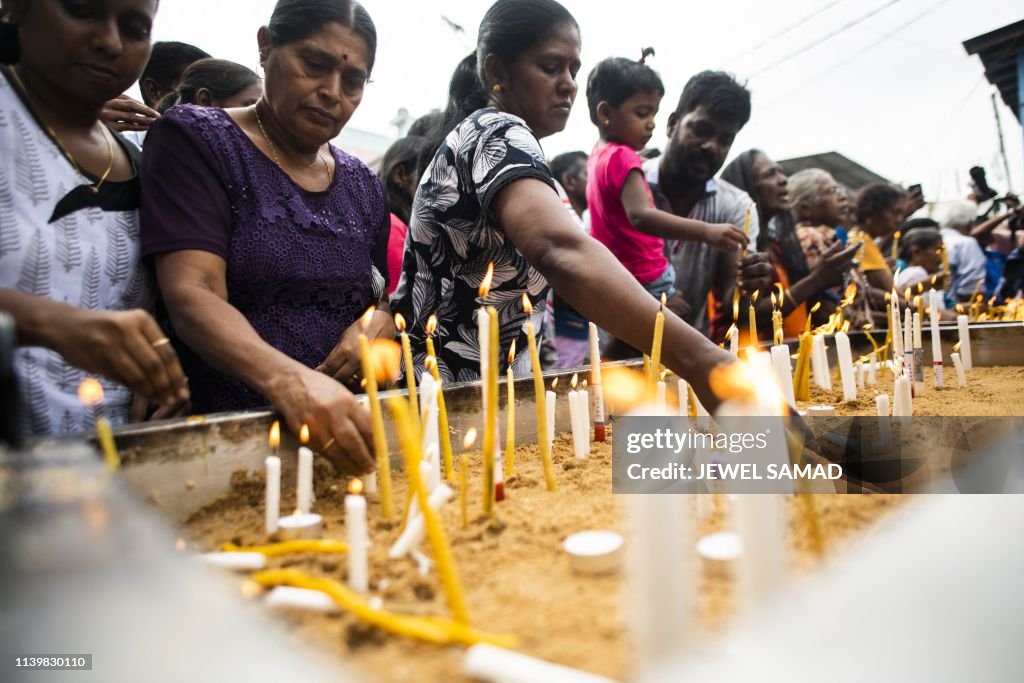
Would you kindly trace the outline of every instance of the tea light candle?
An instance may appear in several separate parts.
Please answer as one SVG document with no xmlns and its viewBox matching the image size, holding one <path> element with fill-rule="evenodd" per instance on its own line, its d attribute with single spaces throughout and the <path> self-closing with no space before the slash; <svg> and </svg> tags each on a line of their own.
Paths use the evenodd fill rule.
<svg viewBox="0 0 1024 683">
<path fill-rule="evenodd" d="M 244 572 L 260 570 L 266 567 L 266 556 L 260 553 L 252 552 L 210 552 L 200 556 L 201 560 L 207 564 L 235 571 Z"/>
<path fill-rule="evenodd" d="M 857 392 L 852 361 L 852 355 L 848 335 L 842 332 L 835 333 L 837 354 L 840 367 L 841 378 L 843 389 L 844 401 L 854 401 L 857 397 Z"/>
<path fill-rule="evenodd" d="M 282 539 L 287 540 L 306 538 L 314 538 L 319 534 L 322 523 L 322 516 L 315 513 L 301 513 L 297 512 L 279 519 L 278 524 L 278 532 Z"/>
<path fill-rule="evenodd" d="M 964 371 L 970 371 L 973 366 L 968 316 L 964 314 L 957 315 L 957 323 L 960 346 L 960 356 Z"/>
<path fill-rule="evenodd" d="M 813 406 L 808 406 L 807 410 L 807 414 L 809 417 L 836 416 L 836 409 L 834 406 L 826 405 L 817 405 Z"/>
<path fill-rule="evenodd" d="M 618 533 L 611 531 L 585 531 L 570 535 L 564 542 L 563 546 L 570 559 L 570 567 L 576 572 L 592 574 L 601 574 L 615 571 L 620 567 L 623 544 L 623 537 Z"/>
<path fill-rule="evenodd" d="M 965 371 L 962 362 L 960 352 L 952 352 L 951 357 L 958 378 L 959 386 L 964 387 L 967 385 Z"/>
<path fill-rule="evenodd" d="M 264 601 L 267 606 L 274 609 L 294 609 L 331 614 L 340 612 L 339 606 L 328 594 L 315 590 L 285 586 L 277 586 L 270 591 Z"/>
<path fill-rule="evenodd" d="M 344 501 L 346 533 L 348 545 L 348 584 L 353 590 L 360 593 L 368 593 L 368 554 L 369 540 L 366 513 L 366 499 L 361 495 L 362 489 L 362 482 L 357 478 L 350 481 L 348 491 Z"/>
<path fill-rule="evenodd" d="M 726 576 L 733 574 L 737 561 L 742 554 L 743 545 L 739 535 L 735 532 L 719 532 L 706 535 L 699 539 L 696 546 L 697 553 L 701 557 L 703 566 L 708 574 Z"/>
<path fill-rule="evenodd" d="M 266 477 L 265 500 L 265 526 L 267 535 L 272 534 L 278 530 L 280 499 L 280 486 L 281 462 L 278 456 L 271 455 L 265 458 Z"/>
</svg>

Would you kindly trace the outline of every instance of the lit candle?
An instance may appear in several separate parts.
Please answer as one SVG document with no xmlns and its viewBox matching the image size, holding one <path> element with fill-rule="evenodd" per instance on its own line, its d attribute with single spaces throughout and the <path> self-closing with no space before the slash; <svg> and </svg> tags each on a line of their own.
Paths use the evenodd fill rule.
<svg viewBox="0 0 1024 683">
<path fill-rule="evenodd" d="M 299 512 L 305 514 L 310 512 L 313 495 L 313 452 L 307 447 L 302 445 L 298 450 L 296 501 Z M 304 424 L 300 431 L 300 443 L 305 445 L 309 440 L 309 433 L 308 426 Z"/>
<path fill-rule="evenodd" d="M 930 315 L 934 379 L 936 389 L 944 386 L 943 377 L 943 362 L 941 346 L 941 341 L 939 329 L 940 305 L 940 295 L 938 290 L 932 289 L 930 292 Z"/>
<path fill-rule="evenodd" d="M 400 397 L 393 397 L 388 401 L 398 433 L 407 474 L 425 523 L 427 534 L 438 569 L 438 573 L 445 591 L 449 607 L 455 620 L 464 624 L 469 624 L 469 614 L 458 573 L 446 535 L 437 512 L 430 508 L 426 488 L 420 475 L 418 465 L 420 458 L 414 423 L 410 418 L 408 404 Z"/>
<path fill-rule="evenodd" d="M 756 322 L 755 304 L 758 298 L 759 292 L 755 291 L 752 296 L 748 311 L 749 339 L 749 346 L 751 350 L 756 350 L 758 344 Z"/>
<path fill-rule="evenodd" d="M 110 423 L 100 412 L 100 407 L 102 403 L 104 394 L 102 385 L 96 378 L 87 378 L 80 383 L 78 389 L 78 396 L 82 403 L 93 408 L 96 414 L 95 426 L 97 439 L 107 467 L 112 471 L 120 468 L 120 457 L 115 444 Z"/>
<path fill-rule="evenodd" d="M 429 368 L 439 388 L 437 396 L 442 452 L 444 459 L 445 478 L 452 482 L 455 477 L 453 453 L 444 393 L 441 381 L 433 339 L 438 323 L 436 315 L 431 315 L 428 319 L 426 326 L 426 348 L 428 357 L 434 357 L 434 362 L 429 364 Z"/>
<path fill-rule="evenodd" d="M 523 293 L 523 308 L 528 318 L 527 323 L 527 335 L 535 393 L 535 403 L 538 443 L 543 465 L 546 483 L 548 490 L 553 492 L 556 488 L 556 484 L 551 456 L 551 441 L 543 437 L 550 432 L 553 427 L 553 418 L 549 427 L 548 414 L 546 406 L 543 379 L 537 348 L 534 324 L 531 317 L 533 310 L 528 294 Z"/>
<path fill-rule="evenodd" d="M 579 391 L 580 413 L 583 428 L 583 432 L 585 451 L 589 457 L 591 450 L 590 429 L 591 425 L 589 412 L 590 400 L 589 392 L 587 389 L 587 379 L 581 380 L 581 387 Z"/>
<path fill-rule="evenodd" d="M 577 386 L 578 380 L 577 374 L 574 374 L 570 382 L 570 390 L 567 397 L 569 407 L 571 432 L 575 457 L 580 458 L 585 457 L 585 451 L 584 442 L 590 440 L 582 432 L 582 424 L 580 416 Z"/>
<path fill-rule="evenodd" d="M 422 432 L 421 447 L 424 453 L 428 455 L 428 460 L 431 466 L 430 486 L 432 490 L 441 479 L 440 441 L 438 423 L 438 398 L 439 390 L 438 383 L 429 371 L 425 371 L 421 376 L 419 387 L 421 398 L 420 404 L 422 409 L 421 418 Z M 436 362 L 432 357 L 428 357 L 426 363 L 430 366 Z"/>
<path fill-rule="evenodd" d="M 903 358 L 904 351 L 903 346 L 903 334 L 898 301 L 898 295 L 894 289 L 890 298 L 890 309 L 891 319 L 890 323 L 892 332 L 893 361 L 896 363 L 900 362 Z"/>
<path fill-rule="evenodd" d="M 368 593 L 368 558 L 369 540 L 366 513 L 366 502 L 362 494 L 362 482 L 356 477 L 350 481 L 347 494 L 344 500 L 346 534 L 348 545 L 348 583 L 352 590 L 361 593 Z"/>
<path fill-rule="evenodd" d="M 661 357 L 665 317 L 663 312 L 666 302 L 666 294 L 662 293 L 658 312 L 656 313 L 652 346 L 651 355 L 650 374 L 648 378 L 649 385 L 649 397 L 653 396 L 656 382 L 661 371 Z"/>
<path fill-rule="evenodd" d="M 604 442 L 606 438 L 605 421 L 605 411 L 601 373 L 601 365 L 598 330 L 596 324 L 591 322 L 589 326 L 589 335 L 591 370 L 591 383 L 593 387 L 594 401 L 594 441 Z"/>
<path fill-rule="evenodd" d="M 739 338 L 738 329 L 735 323 L 730 325 L 726 334 L 726 338 L 729 343 L 729 350 L 733 355 L 738 357 L 739 351 Z"/>
<path fill-rule="evenodd" d="M 898 248 L 899 242 L 901 235 L 901 231 L 897 230 L 893 235 L 891 254 L 891 261 L 896 262 L 898 255 Z M 865 237 L 866 240 L 870 238 Z"/>
<path fill-rule="evenodd" d="M 971 371 L 973 364 L 971 345 L 968 316 L 960 313 L 957 317 L 957 323 L 960 348 L 960 355 L 964 371 Z"/>
<path fill-rule="evenodd" d="M 394 317 L 395 323 L 400 333 L 400 340 L 407 384 L 407 389 L 413 415 L 418 420 L 420 415 L 419 411 L 417 394 L 416 379 L 410 340 L 406 330 L 406 323 L 403 316 L 397 312 Z"/>
<path fill-rule="evenodd" d="M 812 336 L 808 331 L 799 335 L 798 356 L 793 378 L 794 399 L 802 401 L 810 400 L 811 355 L 813 342 Z"/>
<path fill-rule="evenodd" d="M 846 333 L 840 331 L 835 334 L 837 355 L 840 368 L 841 380 L 843 389 L 844 401 L 854 401 L 857 397 L 857 392 L 852 361 L 852 356 L 849 339 Z"/>
<path fill-rule="evenodd" d="M 958 378 L 959 386 L 964 387 L 967 385 L 965 371 L 962 363 L 960 351 L 954 350 L 954 352 L 950 355 Z"/>
<path fill-rule="evenodd" d="M 483 458 L 484 472 L 483 509 L 485 514 L 493 514 L 496 480 L 495 469 L 497 465 L 498 431 L 497 419 L 498 403 L 498 360 L 497 356 L 499 340 L 497 310 L 492 306 L 487 306 L 488 329 L 487 372 L 485 383 L 487 393 L 484 414 Z"/>
<path fill-rule="evenodd" d="M 358 337 L 359 350 L 369 408 L 380 495 L 381 515 L 384 520 L 390 521 L 394 516 L 389 454 L 384 426 L 383 415 L 377 393 L 377 365 L 374 358 L 371 354 L 369 340 L 362 332 Z M 372 318 L 373 306 L 363 316 L 360 321 L 364 331 Z"/>
<path fill-rule="evenodd" d="M 516 411 L 515 400 L 515 380 L 512 365 L 515 357 L 516 343 L 513 339 L 508 356 L 508 367 L 506 373 L 507 390 L 506 427 L 506 447 L 505 451 L 506 477 L 511 477 L 516 473 L 515 460 L 515 415 Z"/>
<path fill-rule="evenodd" d="M 545 393 L 545 407 L 547 430 L 547 436 L 546 440 L 550 451 L 552 447 L 555 430 L 556 398 L 555 388 L 556 388 L 558 381 L 557 377 L 552 380 L 549 390 Z"/>
</svg>

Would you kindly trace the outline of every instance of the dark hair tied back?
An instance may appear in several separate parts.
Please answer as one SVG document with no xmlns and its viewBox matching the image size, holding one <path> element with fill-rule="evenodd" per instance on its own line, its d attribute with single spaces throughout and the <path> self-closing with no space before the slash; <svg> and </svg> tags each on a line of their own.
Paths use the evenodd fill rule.
<svg viewBox="0 0 1024 683">
<path fill-rule="evenodd" d="M 640 64 L 645 64 L 647 56 L 655 56 L 655 52 L 654 48 L 650 47 L 642 48 L 642 53 L 640 59 L 638 60 Z"/>
<path fill-rule="evenodd" d="M 20 46 L 17 25 L 10 23 L 6 14 L 0 15 L 0 64 L 4 64 L 11 65 L 17 63 L 20 57 Z"/>
<path fill-rule="evenodd" d="M 368 71 L 372 71 L 377 44 L 377 35 L 374 23 L 365 8 L 353 0 L 278 0 L 268 25 L 271 45 L 275 47 L 307 38 L 319 31 L 328 23 L 336 22 L 350 29 L 366 42 L 368 53 Z"/>
</svg>

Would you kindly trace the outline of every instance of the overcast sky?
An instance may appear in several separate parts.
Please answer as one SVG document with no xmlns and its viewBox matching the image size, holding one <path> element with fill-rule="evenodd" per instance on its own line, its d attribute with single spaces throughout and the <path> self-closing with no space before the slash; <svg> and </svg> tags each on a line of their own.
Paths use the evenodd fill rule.
<svg viewBox="0 0 1024 683">
<path fill-rule="evenodd" d="M 628 0 L 624 2 L 564 0 L 581 26 L 583 48 L 579 95 L 566 131 L 541 141 L 550 156 L 572 149 L 590 150 L 597 134 L 588 117 L 584 93 L 586 76 L 595 63 L 608 55 L 638 57 L 641 46 L 653 46 L 658 54 L 648 62 L 659 72 L 668 89 L 651 146 L 662 146 L 665 121 L 688 77 L 705 68 L 726 69 L 749 81 L 753 96 L 753 117 L 734 142 L 733 156 L 755 145 L 777 159 L 836 150 L 895 182 L 923 184 L 928 199 L 953 199 L 967 192 L 968 170 L 973 164 L 986 166 L 990 185 L 1001 191 L 1007 190 L 991 97 L 994 88 L 985 80 L 980 59 L 965 55 L 961 42 L 1024 18 L 1020 4 L 1003 0 L 821 0 L 681 2 L 677 0 Z M 390 121 L 401 106 L 416 116 L 444 103 L 449 77 L 456 63 L 475 46 L 476 30 L 489 2 L 477 0 L 365 0 L 377 27 L 379 40 L 374 78 L 349 126 L 394 136 Z M 154 27 L 154 40 L 180 40 L 198 45 L 216 57 L 230 59 L 254 68 L 257 63 L 256 30 L 269 19 L 275 0 L 163 0 Z M 998 99 L 1013 188 L 1024 189 L 1024 138 L 1013 113 Z M 465 29 L 456 33 L 443 17 Z"/>
</svg>

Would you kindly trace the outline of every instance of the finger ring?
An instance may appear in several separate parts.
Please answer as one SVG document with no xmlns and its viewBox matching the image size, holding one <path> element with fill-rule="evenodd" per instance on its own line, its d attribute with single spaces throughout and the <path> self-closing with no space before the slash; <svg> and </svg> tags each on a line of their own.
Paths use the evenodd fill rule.
<svg viewBox="0 0 1024 683">
<path fill-rule="evenodd" d="M 171 343 L 168 337 L 163 337 L 159 339 L 151 342 L 151 346 L 155 348 Z"/>
<path fill-rule="evenodd" d="M 321 449 L 321 451 L 325 451 L 329 449 L 330 447 L 336 443 L 336 439 L 332 437 L 328 441 L 324 443 Z"/>
</svg>

